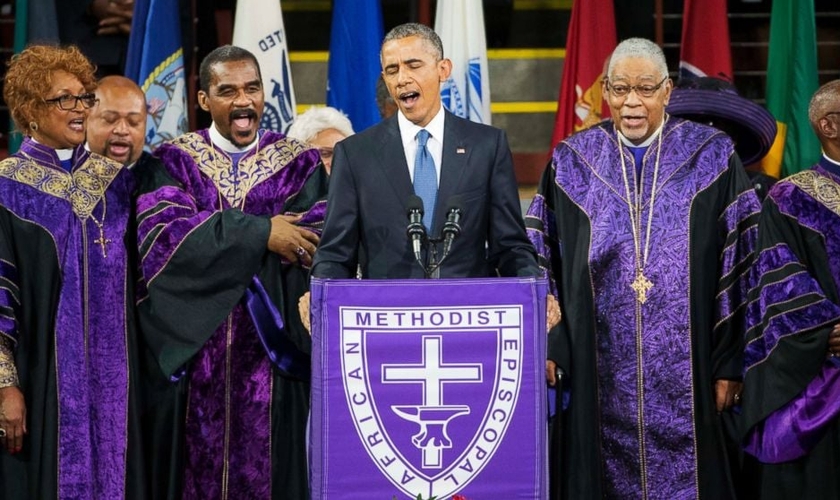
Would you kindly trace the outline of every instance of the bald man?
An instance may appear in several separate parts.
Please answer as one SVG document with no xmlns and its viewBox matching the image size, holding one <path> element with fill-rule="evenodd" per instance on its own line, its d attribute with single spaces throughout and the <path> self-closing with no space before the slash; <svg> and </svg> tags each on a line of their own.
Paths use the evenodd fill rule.
<svg viewBox="0 0 840 500">
<path fill-rule="evenodd" d="M 95 93 L 99 102 L 90 111 L 87 128 L 88 148 L 93 152 L 101 154 L 117 161 L 130 168 L 140 159 L 143 152 L 146 131 L 147 109 L 144 93 L 136 83 L 129 79 L 121 76 L 109 76 L 101 79 Z"/>
<path fill-rule="evenodd" d="M 131 396 L 132 418 L 139 418 L 143 444 L 132 443 L 144 456 L 142 475 L 150 498 L 165 498 L 168 490 L 179 487 L 176 480 L 167 474 L 172 467 L 173 445 L 179 438 L 178 404 L 183 395 L 183 383 L 173 383 L 162 372 L 154 359 L 150 345 L 143 335 L 142 328 L 138 327 L 139 336 L 136 346 L 136 371 L 129 376 L 138 381 Z M 97 104 L 91 108 L 87 124 L 87 146 L 90 151 L 106 156 L 121 163 L 132 171 L 136 192 L 166 170 L 161 161 L 143 150 L 145 137 L 147 114 L 145 95 L 136 83 L 122 76 L 109 76 L 101 79 L 96 90 Z M 132 216 L 130 225 L 126 232 L 126 243 L 132 268 L 139 273 L 137 230 Z M 137 211 L 136 198 L 131 203 L 131 211 Z M 140 277 L 133 277 L 132 281 L 137 282 Z"/>
<path fill-rule="evenodd" d="M 746 450 L 759 461 L 753 493 L 755 497 L 769 500 L 795 498 L 827 500 L 840 498 L 840 397 L 840 297 L 840 149 L 840 79 L 821 86 L 812 97 L 808 110 L 809 119 L 822 147 L 822 156 L 816 165 L 780 180 L 770 191 L 762 207 L 747 319 L 743 408 Z"/>
</svg>

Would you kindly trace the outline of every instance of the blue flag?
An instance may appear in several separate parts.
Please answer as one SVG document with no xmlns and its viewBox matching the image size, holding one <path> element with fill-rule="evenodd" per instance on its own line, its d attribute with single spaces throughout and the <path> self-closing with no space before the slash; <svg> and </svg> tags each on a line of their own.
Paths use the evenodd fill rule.
<svg viewBox="0 0 840 500">
<path fill-rule="evenodd" d="M 137 82 L 145 93 L 149 112 L 147 120 L 146 141 L 147 148 L 151 149 L 188 131 L 185 70 L 180 25 L 179 2 L 172 0 L 136 0 L 127 57 L 125 75 Z"/>
<path fill-rule="evenodd" d="M 379 0 L 334 0 L 328 69 L 327 92 L 326 104 L 339 109 L 349 117 L 355 131 L 360 131 L 380 121 L 380 116 L 376 103 L 376 83 L 381 74 L 380 47 L 384 35 L 382 14 Z"/>
</svg>

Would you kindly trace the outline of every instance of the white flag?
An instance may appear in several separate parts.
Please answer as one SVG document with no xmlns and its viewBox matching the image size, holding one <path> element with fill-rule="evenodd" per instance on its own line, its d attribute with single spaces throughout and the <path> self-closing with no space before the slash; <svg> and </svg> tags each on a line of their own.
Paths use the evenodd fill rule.
<svg viewBox="0 0 840 500">
<path fill-rule="evenodd" d="M 280 0 L 239 0 L 237 4 L 233 37 L 233 45 L 241 47 L 251 52 L 257 57 L 260 67 L 265 95 L 265 104 L 261 127 L 272 130 L 285 133 L 296 116 L 296 105 Z"/>
<path fill-rule="evenodd" d="M 442 41 L 444 49 L 444 56 L 452 60 L 453 68 L 450 78 L 443 84 L 441 91 L 443 104 L 452 113 L 475 122 L 491 124 L 489 78 L 483 9 L 481 0 L 448 0 L 444 2 L 439 0 L 436 13 L 435 29 Z"/>
</svg>

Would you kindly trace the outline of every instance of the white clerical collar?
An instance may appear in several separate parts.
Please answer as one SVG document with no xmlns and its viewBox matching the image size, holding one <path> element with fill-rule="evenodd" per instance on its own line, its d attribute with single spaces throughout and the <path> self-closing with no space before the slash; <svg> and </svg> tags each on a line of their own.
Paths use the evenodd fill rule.
<svg viewBox="0 0 840 500">
<path fill-rule="evenodd" d="M 823 158 L 829 162 L 840 167 L 840 162 L 836 161 L 828 156 L 823 150 Z"/>
<path fill-rule="evenodd" d="M 637 145 L 633 143 L 620 132 L 620 129 L 618 132 L 618 136 L 624 145 L 633 148 L 643 148 L 649 146 L 657 137 L 661 133 L 664 126 L 665 120 L 663 120 L 662 124 L 658 128 L 651 136 L 642 143 Z"/>
<path fill-rule="evenodd" d="M 255 140 L 249 145 L 242 147 L 237 146 L 221 135 L 221 134 L 217 129 L 214 122 L 212 123 L 209 129 L 209 135 L 212 143 L 224 151 L 230 153 L 244 153 L 256 147 L 259 141 L 259 130 L 257 133 Z"/>
<path fill-rule="evenodd" d="M 65 161 L 71 159 L 73 154 L 73 149 L 72 148 L 68 149 L 53 149 L 58 157 L 60 161 Z M 37 144 L 48 147 L 39 142 L 35 138 L 30 137 L 31 140 Z"/>
<path fill-rule="evenodd" d="M 401 136 L 404 144 L 411 141 L 414 141 L 417 134 L 421 129 L 426 129 L 430 135 L 441 143 L 443 142 L 444 121 L 445 113 L 442 104 L 439 111 L 429 123 L 425 127 L 421 127 L 408 120 L 402 112 L 398 110 L 398 123 Z"/>
</svg>

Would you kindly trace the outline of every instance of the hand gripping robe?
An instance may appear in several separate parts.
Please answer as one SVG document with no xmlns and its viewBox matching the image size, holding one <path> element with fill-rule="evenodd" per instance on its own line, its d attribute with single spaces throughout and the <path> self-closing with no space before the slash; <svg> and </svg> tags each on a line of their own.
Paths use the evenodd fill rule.
<svg viewBox="0 0 840 500">
<path fill-rule="evenodd" d="M 174 451 L 172 465 L 177 484 L 170 487 L 170 496 L 188 499 L 260 498 L 305 499 L 308 495 L 305 449 L 305 429 L 308 407 L 308 364 L 309 338 L 300 322 L 296 303 L 307 287 L 307 271 L 284 261 L 266 249 L 272 215 L 302 214 L 299 224 L 319 232 L 325 211 L 326 175 L 315 150 L 308 150 L 300 143 L 270 131 L 261 131 L 257 146 L 243 154 L 229 154 L 212 144 L 208 130 L 185 135 L 155 151 L 167 170 L 151 177 L 154 181 L 140 188 L 138 203 L 138 231 L 143 272 L 148 293 L 137 302 L 144 332 L 165 377 L 181 377 L 180 401 L 173 413 L 161 408 L 162 416 L 175 415 Z M 287 343 L 280 352 L 274 347 L 278 336 Z M 282 368 L 272 366 L 269 350 Z M 261 301 L 263 310 L 251 306 Z"/>
<path fill-rule="evenodd" d="M 559 143 L 526 219 L 529 234 L 554 284 L 564 313 L 559 336 L 568 349 L 555 359 L 565 372 L 564 387 L 571 394 L 564 416 L 562 473 L 558 479 L 565 498 L 725 499 L 733 496 L 713 389 L 715 379 L 740 379 L 742 370 L 742 306 L 746 299 L 746 279 L 755 239 L 759 204 L 728 138 L 716 129 L 670 117 L 634 167 L 634 153 L 619 143 L 613 123 L 604 123 Z"/>
<path fill-rule="evenodd" d="M 819 165 L 779 181 L 770 192 L 762 210 L 754 271 L 754 285 L 748 310 L 744 411 L 747 451 L 759 460 L 757 492 L 761 499 L 791 498 L 840 499 L 840 359 L 827 357 L 827 342 L 833 326 L 840 323 L 840 166 L 823 157 Z"/>
<path fill-rule="evenodd" d="M 0 450 L 0 499 L 112 499 L 144 497 L 145 480 L 141 476 L 134 407 L 135 376 L 134 272 L 125 243 L 133 184 L 132 175 L 118 163 L 75 147 L 67 169 L 52 150 L 27 138 L 18 153 L 0 163 L 0 384 L 7 386 L 16 376 L 25 399 L 28 431 L 21 452 L 13 455 Z"/>
</svg>

